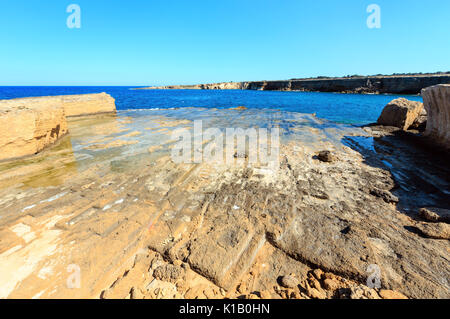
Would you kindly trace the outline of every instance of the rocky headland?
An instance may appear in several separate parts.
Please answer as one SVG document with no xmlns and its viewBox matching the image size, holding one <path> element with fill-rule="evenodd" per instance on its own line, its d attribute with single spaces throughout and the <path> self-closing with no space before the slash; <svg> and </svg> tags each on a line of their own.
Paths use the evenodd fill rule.
<svg viewBox="0 0 450 319">
<path fill-rule="evenodd" d="M 297 79 L 274 81 L 225 82 L 221 83 L 190 85 L 182 85 L 160 86 L 141 88 L 137 89 L 186 89 L 219 90 L 231 89 L 240 90 L 261 90 L 284 91 L 302 91 L 325 92 L 352 93 L 379 94 L 420 94 L 422 89 L 431 86 L 441 84 L 450 84 L 450 73 L 444 73 L 442 74 L 393 75 L 389 76 L 376 75 L 378 76 L 357 76 L 338 78 L 330 78 L 326 77 L 303 79 Z"/>
</svg>

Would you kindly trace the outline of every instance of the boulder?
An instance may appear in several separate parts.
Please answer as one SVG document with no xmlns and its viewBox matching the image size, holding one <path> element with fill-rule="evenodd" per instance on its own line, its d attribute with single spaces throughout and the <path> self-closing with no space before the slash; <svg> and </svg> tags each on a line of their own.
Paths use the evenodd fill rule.
<svg viewBox="0 0 450 319">
<path fill-rule="evenodd" d="M 441 84 L 439 85 L 429 87 L 422 90 L 422 96 L 424 100 L 424 105 L 428 115 L 428 117 L 425 135 L 431 137 L 436 143 L 444 145 L 445 149 L 450 149 L 450 84 Z"/>
<path fill-rule="evenodd" d="M 41 98 L 27 98 L 7 100 L 0 101 L 0 160 L 12 159 L 37 153 L 55 142 L 68 131 L 65 113 L 61 103 L 61 99 L 56 97 L 46 97 L 45 99 Z"/>
<path fill-rule="evenodd" d="M 412 124 L 423 114 L 423 110 L 424 106 L 421 102 L 411 101 L 403 98 L 399 98 L 392 101 L 385 106 L 377 122 L 379 124 L 387 126 L 392 126 L 397 127 L 403 130 L 409 129 Z"/>
</svg>

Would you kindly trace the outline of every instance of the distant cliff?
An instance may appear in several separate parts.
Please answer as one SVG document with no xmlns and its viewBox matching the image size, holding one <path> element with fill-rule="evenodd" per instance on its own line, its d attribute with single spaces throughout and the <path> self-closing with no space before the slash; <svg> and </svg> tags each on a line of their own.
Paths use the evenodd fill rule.
<svg viewBox="0 0 450 319">
<path fill-rule="evenodd" d="M 336 92 L 345 93 L 364 93 L 381 94 L 385 93 L 402 94 L 420 94 L 422 89 L 431 86 L 441 84 L 450 84 L 450 72 L 443 74 L 432 74 L 377 76 L 358 76 L 338 78 L 320 78 L 298 79 L 275 81 L 230 82 L 192 85 L 181 85 L 139 88 L 142 89 L 201 89 L 220 90 L 227 89 L 250 90 L 298 91 Z"/>
</svg>

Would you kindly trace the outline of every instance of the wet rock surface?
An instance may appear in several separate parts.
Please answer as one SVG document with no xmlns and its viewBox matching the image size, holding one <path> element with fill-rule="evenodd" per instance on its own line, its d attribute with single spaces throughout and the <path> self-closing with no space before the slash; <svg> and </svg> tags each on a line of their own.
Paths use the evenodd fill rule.
<svg viewBox="0 0 450 319">
<path fill-rule="evenodd" d="M 71 142 L 69 146 L 20 163 L 3 164 L 0 182 L 0 262 L 2 266 L 0 277 L 0 297 L 120 298 L 396 298 L 403 295 L 409 298 L 449 298 L 449 257 L 448 240 L 426 237 L 418 212 L 420 207 L 446 207 L 445 198 L 437 193 L 415 192 L 424 183 L 402 178 L 410 148 L 405 146 L 398 158 L 394 155 L 385 159 L 389 144 L 381 144 L 379 155 L 360 145 L 362 130 L 343 126 L 334 126 L 310 116 L 271 111 L 266 116 L 283 130 L 279 164 L 273 166 L 246 162 L 246 158 L 233 158 L 233 162 L 173 163 L 169 154 L 174 145 L 170 132 L 179 127 L 189 128 L 195 118 L 207 119 L 205 126 L 253 126 L 265 112 L 248 110 L 245 119 L 240 112 L 219 110 L 176 110 L 138 114 L 127 112 L 110 119 L 80 119 L 69 123 Z M 332 151 L 340 160 L 331 162 L 318 161 L 314 157 L 323 149 Z M 135 142 L 112 147 L 90 147 L 105 144 L 120 140 Z M 369 280 L 379 268 L 379 285 L 371 289 Z M 420 175 L 431 174 L 436 167 L 422 166 Z M 434 185 L 449 185 L 442 176 Z M 77 286 L 77 269 L 82 276 Z M 5 176 L 17 176 L 13 182 Z M 381 164 L 392 163 L 390 168 Z"/>
</svg>

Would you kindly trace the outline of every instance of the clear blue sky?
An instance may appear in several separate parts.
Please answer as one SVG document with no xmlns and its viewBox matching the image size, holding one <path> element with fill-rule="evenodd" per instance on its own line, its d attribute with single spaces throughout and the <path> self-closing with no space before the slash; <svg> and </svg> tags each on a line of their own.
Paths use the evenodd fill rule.
<svg viewBox="0 0 450 319">
<path fill-rule="evenodd" d="M 143 85 L 176 84 L 253 80 L 272 80 L 325 75 L 336 76 L 351 74 L 363 74 L 450 71 L 450 0 L 444 0 L 307 0 L 123 0 L 39 0 L 0 0 L 0 85 Z M 68 29 L 66 8 L 71 2 L 81 6 L 81 29 Z M 369 29 L 366 24 L 368 4 L 377 3 L 381 8 L 381 29 Z"/>
</svg>

